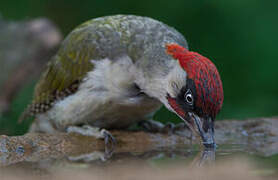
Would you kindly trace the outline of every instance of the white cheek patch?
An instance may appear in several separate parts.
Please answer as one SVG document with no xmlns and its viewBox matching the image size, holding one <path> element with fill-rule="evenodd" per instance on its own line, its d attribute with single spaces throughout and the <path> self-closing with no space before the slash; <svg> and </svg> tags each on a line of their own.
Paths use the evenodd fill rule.
<svg viewBox="0 0 278 180">
<path fill-rule="evenodd" d="M 172 97 L 176 97 L 182 88 L 183 87 L 186 85 L 186 79 L 187 75 L 185 71 L 181 68 L 178 62 L 177 63 L 175 67 L 174 65 L 174 67 L 167 77 L 167 83 L 168 81 L 167 87 L 167 91 L 170 95 Z"/>
</svg>

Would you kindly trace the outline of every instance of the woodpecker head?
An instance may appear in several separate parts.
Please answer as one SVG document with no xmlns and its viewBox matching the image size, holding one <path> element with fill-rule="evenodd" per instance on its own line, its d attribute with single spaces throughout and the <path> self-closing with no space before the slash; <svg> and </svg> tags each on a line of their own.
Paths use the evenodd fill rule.
<svg viewBox="0 0 278 180">
<path fill-rule="evenodd" d="M 220 110 L 222 106 L 223 100 L 223 91 L 221 79 L 216 67 L 209 59 L 195 52 L 192 52 L 176 44 L 166 44 L 166 50 L 167 54 L 171 55 L 175 60 L 177 60 L 180 67 L 186 74 L 186 80 L 184 80 L 184 83 L 175 84 L 175 79 L 170 83 L 173 88 L 177 89 L 175 93 L 167 93 L 166 97 L 167 101 L 166 107 L 170 110 L 174 112 L 181 118 L 182 118 L 192 131 L 196 135 L 201 139 L 203 144 L 207 147 L 215 147 L 214 138 L 214 120 L 216 116 Z"/>
</svg>

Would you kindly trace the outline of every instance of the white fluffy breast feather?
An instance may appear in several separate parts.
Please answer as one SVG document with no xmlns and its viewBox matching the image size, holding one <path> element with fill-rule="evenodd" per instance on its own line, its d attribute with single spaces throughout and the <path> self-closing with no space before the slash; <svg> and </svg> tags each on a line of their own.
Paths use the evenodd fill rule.
<svg viewBox="0 0 278 180">
<path fill-rule="evenodd" d="M 187 75 L 185 71 L 181 68 L 178 62 L 177 62 L 175 66 L 172 69 L 168 75 L 166 79 L 167 85 L 166 87 L 167 91 L 171 97 L 176 97 L 182 88 L 182 87 L 186 85 L 186 79 Z"/>
<path fill-rule="evenodd" d="M 57 127 L 72 124 L 84 123 L 84 121 L 92 121 L 93 119 L 97 119 L 102 116 L 105 111 L 102 105 L 106 104 L 114 100 L 120 103 L 128 103 L 126 98 L 121 98 L 127 96 L 132 92 L 127 91 L 131 85 L 134 81 L 134 75 L 135 68 L 130 58 L 128 57 L 123 57 L 119 59 L 112 61 L 108 59 L 99 60 L 95 61 L 94 60 L 90 61 L 94 64 L 94 70 L 88 73 L 83 82 L 79 87 L 77 92 L 56 103 L 51 110 L 44 114 L 42 114 L 55 123 Z M 135 100 L 131 98 L 130 101 Z M 136 103 L 135 101 L 130 103 Z M 123 102 L 118 101 L 123 100 Z"/>
</svg>

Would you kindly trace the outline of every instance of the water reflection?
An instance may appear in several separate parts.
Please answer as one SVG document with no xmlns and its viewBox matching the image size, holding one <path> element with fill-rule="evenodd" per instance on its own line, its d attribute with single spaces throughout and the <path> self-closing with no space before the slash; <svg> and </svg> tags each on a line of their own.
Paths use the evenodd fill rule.
<svg viewBox="0 0 278 180">
<path fill-rule="evenodd" d="M 20 153 L 5 151 L 0 151 L 0 166 L 13 168 L 14 167 L 20 167 L 24 168 L 28 167 L 41 167 L 45 169 L 49 169 L 50 167 L 54 167 L 61 164 L 72 164 L 76 163 L 80 165 L 89 166 L 97 164 L 102 164 L 104 165 L 117 163 L 138 162 L 142 163 L 142 162 L 146 163 L 158 161 L 182 162 L 188 166 L 194 166 L 198 167 L 206 165 L 210 165 L 214 163 L 216 154 L 222 154 L 226 152 L 222 149 L 215 151 L 215 149 L 206 149 L 198 150 L 198 146 L 180 146 L 182 147 L 165 148 L 146 151 L 117 152 L 114 153 L 112 157 L 108 158 L 105 156 L 105 152 L 99 151 L 88 152 L 77 154 L 63 154 L 59 153 L 49 154 L 25 152 L 23 153 L 29 153 L 29 156 L 23 155 L 22 150 Z M 230 154 L 241 149 L 234 148 L 230 149 Z"/>
<path fill-rule="evenodd" d="M 212 148 L 208 148 L 210 149 L 204 149 L 200 151 L 194 159 L 192 163 L 193 166 L 198 167 L 202 167 L 206 165 L 213 165 L 215 162 L 215 154 L 216 149 Z"/>
<path fill-rule="evenodd" d="M 210 149 L 199 150 L 197 145 L 189 147 L 185 146 L 163 149 L 158 149 L 149 151 L 115 152 L 111 158 L 107 159 L 103 159 L 104 152 L 100 151 L 90 152 L 82 154 L 60 154 L 56 156 L 47 156 L 47 155 L 32 157 L 30 156 L 25 159 L 16 159 L 12 158 L 6 153 L 0 152 L 1 167 L 0 170 L 1 177 L 5 177 L 5 174 L 12 175 L 22 173 L 29 176 L 50 178 L 57 177 L 64 177 L 71 178 L 78 174 L 95 178 L 96 179 L 108 179 L 106 178 L 102 178 L 107 176 L 111 179 L 116 175 L 115 179 L 121 179 L 122 175 L 124 175 L 130 179 L 130 177 L 139 176 L 158 176 L 162 179 L 168 179 L 170 175 L 174 177 L 178 176 L 183 177 L 190 175 L 194 176 L 195 179 L 220 179 L 218 178 L 209 178 L 220 172 L 226 173 L 231 173 L 232 169 L 230 168 L 234 168 L 237 176 L 246 176 L 246 173 L 258 173 L 254 169 L 250 169 L 249 165 L 245 166 L 246 162 L 241 159 L 241 161 L 231 165 L 217 165 L 217 162 L 224 158 L 228 162 L 227 158 L 230 158 L 242 153 L 245 152 L 244 146 L 240 145 L 225 145 L 217 148 L 216 150 Z M 210 168 L 216 166 L 217 170 L 205 170 L 202 168 Z M 70 172 L 71 176 L 69 176 L 63 172 Z M 77 174 L 72 174 L 73 171 Z M 255 176 L 252 180 L 256 179 Z"/>
</svg>

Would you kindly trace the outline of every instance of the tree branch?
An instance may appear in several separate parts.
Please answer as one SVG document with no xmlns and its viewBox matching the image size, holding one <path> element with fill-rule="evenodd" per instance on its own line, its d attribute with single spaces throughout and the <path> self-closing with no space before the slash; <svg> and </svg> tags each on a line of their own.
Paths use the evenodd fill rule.
<svg viewBox="0 0 278 180">
<path fill-rule="evenodd" d="M 49 134 L 29 133 L 22 136 L 15 136 L 9 137 L 4 135 L 0 136 L 0 164 L 6 165 L 24 161 L 38 161 L 42 159 L 53 158 L 60 158 L 66 156 L 72 156 L 89 153 L 95 151 L 103 151 L 104 147 L 104 143 L 103 140 L 92 137 L 88 137 L 75 134 L 59 133 L 61 134 Z M 250 151 L 250 150 L 261 154 L 267 156 L 278 153 L 278 118 L 260 118 L 241 121 L 216 121 L 216 141 L 218 145 L 225 144 L 239 144 Z M 168 135 L 156 133 L 121 131 L 111 131 L 117 140 L 117 145 L 114 153 L 129 152 L 145 152 L 173 147 L 190 145 L 190 139 L 187 137 L 190 132 L 186 131 L 181 135 Z"/>
</svg>

